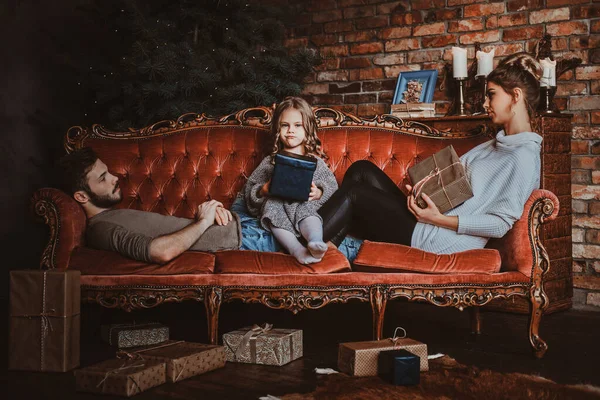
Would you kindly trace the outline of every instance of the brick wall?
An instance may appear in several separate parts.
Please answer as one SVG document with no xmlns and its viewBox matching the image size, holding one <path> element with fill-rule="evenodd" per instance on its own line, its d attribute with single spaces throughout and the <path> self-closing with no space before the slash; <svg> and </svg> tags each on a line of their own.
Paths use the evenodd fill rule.
<svg viewBox="0 0 600 400">
<path fill-rule="evenodd" d="M 443 64 L 452 62 L 451 47 L 455 45 L 468 48 L 469 64 L 474 56 L 474 43 L 479 42 L 485 51 L 494 46 L 497 61 L 507 55 L 521 51 L 532 51 L 537 40 L 545 33 L 552 34 L 554 57 L 580 57 L 584 63 L 574 71 L 569 71 L 558 79 L 557 104 L 561 110 L 574 114 L 573 123 L 572 161 L 574 302 L 577 307 L 600 310 L 600 0 L 515 0 L 488 2 L 477 0 L 422 0 L 400 1 L 364 0 L 315 0 L 311 1 L 289 0 L 303 6 L 303 11 L 296 16 L 296 21 L 288 30 L 287 47 L 316 47 L 324 58 L 324 62 L 306 82 L 304 96 L 314 105 L 324 105 L 365 116 L 389 112 L 398 74 L 403 71 L 438 69 L 439 75 L 434 99 L 438 116 L 447 113 L 449 101 L 439 86 L 443 78 Z"/>
</svg>

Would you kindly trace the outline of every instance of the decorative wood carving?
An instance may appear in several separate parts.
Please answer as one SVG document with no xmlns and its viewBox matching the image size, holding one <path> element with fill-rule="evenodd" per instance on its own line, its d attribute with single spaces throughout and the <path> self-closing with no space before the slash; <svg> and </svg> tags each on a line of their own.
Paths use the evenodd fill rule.
<svg viewBox="0 0 600 400">
<path fill-rule="evenodd" d="M 385 311 L 389 295 L 386 287 L 379 286 L 375 286 L 370 289 L 370 301 L 372 309 L 373 319 L 373 340 L 381 340 L 382 336 L 384 321 Z"/>
<path fill-rule="evenodd" d="M 512 296 L 527 296 L 530 285 L 521 283 L 508 284 L 510 285 L 495 286 L 477 285 L 469 284 L 449 286 L 437 285 L 411 285 L 391 286 L 388 291 L 390 299 L 402 297 L 412 301 L 424 301 L 440 307 L 454 307 L 462 311 L 467 307 L 487 305 L 490 301 L 499 298 L 508 298 Z"/>
<path fill-rule="evenodd" d="M 529 222 L 529 236 L 534 256 L 532 279 L 532 283 L 529 294 L 531 305 L 531 309 L 529 325 L 529 339 L 534 351 L 534 355 L 538 358 L 542 358 L 548 348 L 547 344 L 539 336 L 539 326 L 542 315 L 549 305 L 549 300 L 547 295 L 544 290 L 544 276 L 549 271 L 550 265 L 550 260 L 547 252 L 540 239 L 540 229 L 546 218 L 550 216 L 554 210 L 554 203 L 548 199 L 540 199 L 533 206 L 528 217 Z"/>
<path fill-rule="evenodd" d="M 209 338 L 210 343 L 215 345 L 218 344 L 218 323 L 220 307 L 223 297 L 223 292 L 222 288 L 218 287 L 208 287 L 205 292 L 205 305 L 207 317 L 208 330 Z"/>
<path fill-rule="evenodd" d="M 49 227 L 50 233 L 48 242 L 43 251 L 40 263 L 40 269 L 54 269 L 56 265 L 55 258 L 56 250 L 59 242 L 58 238 L 58 234 L 60 230 L 60 220 L 58 208 L 54 202 L 44 199 L 36 201 L 33 208 L 36 215 Z"/>
<path fill-rule="evenodd" d="M 175 302 L 181 302 L 185 300 L 204 301 L 206 287 L 189 287 L 181 288 L 175 287 L 163 288 L 131 286 L 132 287 L 104 287 L 82 286 L 82 301 L 101 304 L 100 305 L 107 308 L 118 308 L 128 312 L 138 309 L 143 309 L 152 308 L 164 303 Z"/>
<path fill-rule="evenodd" d="M 68 154 L 81 147 L 87 138 L 98 138 L 122 140 L 159 136 L 173 134 L 191 128 L 205 126 L 228 126 L 235 125 L 259 128 L 269 130 L 272 122 L 272 109 L 265 107 L 255 107 L 246 109 L 221 117 L 209 117 L 204 114 L 190 113 L 183 114 L 175 120 L 163 120 L 146 127 L 139 129 L 130 128 L 125 132 L 112 131 L 99 124 L 95 124 L 90 128 L 75 126 L 69 128 L 65 136 L 63 145 Z M 346 112 L 324 107 L 315 107 L 313 110 L 320 128 L 344 127 L 353 126 L 389 129 L 405 134 L 425 137 L 446 138 L 455 138 L 476 136 L 482 133 L 481 131 L 463 132 L 454 132 L 450 129 L 437 129 L 419 121 L 405 120 L 389 114 L 378 115 L 371 118 L 362 118 Z"/>
<path fill-rule="evenodd" d="M 83 141 L 87 138 L 124 139 L 146 138 L 171 134 L 190 128 L 204 126 L 229 126 L 234 125 L 254 127 L 266 129 L 270 128 L 272 113 L 271 109 L 266 107 L 255 107 L 246 109 L 221 117 L 210 117 L 205 114 L 189 113 L 183 114 L 175 120 L 165 120 L 157 122 L 149 126 L 139 129 L 130 128 L 125 132 L 112 131 L 99 124 L 94 124 L 90 129 L 79 126 L 73 126 L 67 131 L 64 142 L 64 149 L 69 153 L 82 146 Z"/>
<path fill-rule="evenodd" d="M 345 303 L 350 300 L 369 301 L 369 291 L 368 287 L 353 287 L 349 288 L 339 287 L 307 288 L 302 287 L 288 288 L 257 288 L 235 287 L 224 287 L 223 301 L 230 302 L 236 300 L 240 300 L 246 303 L 259 303 L 274 309 L 287 309 L 295 314 L 304 309 L 317 309 L 331 303 Z"/>
</svg>

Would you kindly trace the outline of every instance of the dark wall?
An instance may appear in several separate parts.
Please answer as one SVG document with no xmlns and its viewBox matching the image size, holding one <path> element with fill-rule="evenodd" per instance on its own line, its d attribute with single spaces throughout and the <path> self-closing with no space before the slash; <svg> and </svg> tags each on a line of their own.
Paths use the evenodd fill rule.
<svg viewBox="0 0 600 400">
<path fill-rule="evenodd" d="M 81 6 L 86 6 L 91 1 L 75 0 L 63 0 L 56 2 L 49 2 L 9 0 L 0 5 L 0 38 L 3 57 L 0 67 L 2 82 L 0 94 L 0 125 L 2 129 L 2 139 L 0 143 L 0 170 L 3 176 L 0 182 L 1 190 L 0 243 L 3 262 L 7 270 L 38 268 L 40 256 L 47 239 L 47 230 L 44 224 L 36 223 L 29 208 L 31 196 L 36 189 L 50 185 L 52 181 L 51 170 L 55 159 L 63 154 L 62 137 L 70 126 L 84 123 L 82 100 L 71 70 L 65 66 L 64 53 L 65 47 L 75 44 L 79 46 L 83 43 L 78 32 L 85 23 L 81 18 Z M 1 298 L 8 295 L 8 271 L 2 274 Z"/>
</svg>

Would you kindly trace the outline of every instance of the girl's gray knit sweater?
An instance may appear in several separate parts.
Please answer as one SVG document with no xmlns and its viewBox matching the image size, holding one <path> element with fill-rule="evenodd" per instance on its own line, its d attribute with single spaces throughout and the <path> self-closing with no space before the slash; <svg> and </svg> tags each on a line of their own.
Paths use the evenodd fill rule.
<svg viewBox="0 0 600 400">
<path fill-rule="evenodd" d="M 533 190 L 540 187 L 540 156 L 542 137 L 534 132 L 524 132 L 508 136 L 501 130 L 494 139 L 479 145 L 463 155 L 461 159 L 472 187 L 474 196 L 459 206 L 444 214 L 450 216 L 458 216 L 458 232 L 424 223 L 417 223 L 412 236 L 411 246 L 433 253 L 446 254 L 484 247 L 490 238 L 498 238 L 504 236 L 521 216 L 526 202 Z"/>
<path fill-rule="evenodd" d="M 245 185 L 244 190 L 245 203 L 251 215 L 259 217 L 262 228 L 271 231 L 271 225 L 291 232 L 300 238 L 299 223 L 306 217 L 315 216 L 322 220 L 317 211 L 332 195 L 338 188 L 337 182 L 332 172 L 321 158 L 317 156 L 317 167 L 313 176 L 313 183 L 323 191 L 320 200 L 300 201 L 293 201 L 272 197 L 262 197 L 257 194 L 263 185 L 271 179 L 274 167 L 272 163 L 272 156 L 265 157 L 249 178 Z"/>
</svg>

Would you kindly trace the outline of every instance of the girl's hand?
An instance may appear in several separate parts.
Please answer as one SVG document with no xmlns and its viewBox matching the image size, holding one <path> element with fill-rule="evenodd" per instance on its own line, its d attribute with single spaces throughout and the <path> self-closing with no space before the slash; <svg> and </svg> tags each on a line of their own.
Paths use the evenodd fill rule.
<svg viewBox="0 0 600 400">
<path fill-rule="evenodd" d="M 311 187 L 309 195 L 309 201 L 318 200 L 322 197 L 323 191 L 314 184 L 314 183 L 315 182 L 311 183 Z"/>
<path fill-rule="evenodd" d="M 261 188 L 259 192 L 260 197 L 264 197 L 268 196 L 271 179 L 269 179 Z"/>
<path fill-rule="evenodd" d="M 426 203 L 428 207 L 423 209 L 418 206 L 410 185 L 405 185 L 409 192 L 407 199 L 408 210 L 414 215 L 418 222 L 426 223 L 434 225 L 439 225 L 438 221 L 443 217 L 438 208 L 433 202 L 426 194 L 422 193 L 421 196 Z"/>
</svg>

